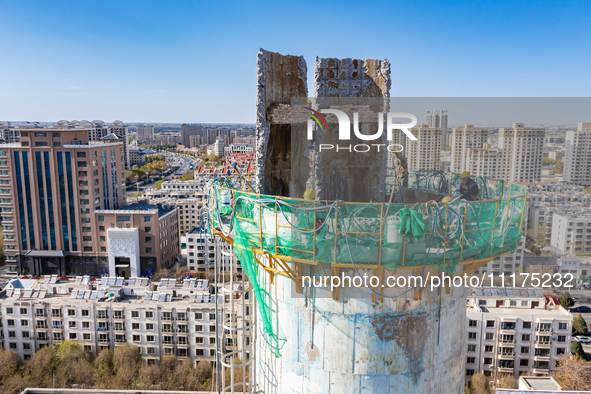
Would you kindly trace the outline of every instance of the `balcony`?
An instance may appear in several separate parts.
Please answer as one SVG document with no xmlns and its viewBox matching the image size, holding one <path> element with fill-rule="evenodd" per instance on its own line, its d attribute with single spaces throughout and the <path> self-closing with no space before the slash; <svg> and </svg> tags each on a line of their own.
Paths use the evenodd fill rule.
<svg viewBox="0 0 591 394">
<path fill-rule="evenodd" d="M 545 367 L 537 367 L 539 368 L 534 367 L 532 371 L 535 374 L 549 374 L 549 368 Z"/>
<path fill-rule="evenodd" d="M 505 373 L 513 373 L 514 369 L 514 367 L 510 366 L 499 366 L 498 368 L 498 372 Z"/>
<path fill-rule="evenodd" d="M 120 325 L 116 324 L 114 326 L 114 331 L 124 331 L 126 330 L 124 325 Z"/>
<path fill-rule="evenodd" d="M 508 359 L 514 359 L 515 355 L 515 353 L 513 352 L 505 352 L 503 353 L 499 353 L 497 356 L 497 357 L 499 360 Z"/>
</svg>

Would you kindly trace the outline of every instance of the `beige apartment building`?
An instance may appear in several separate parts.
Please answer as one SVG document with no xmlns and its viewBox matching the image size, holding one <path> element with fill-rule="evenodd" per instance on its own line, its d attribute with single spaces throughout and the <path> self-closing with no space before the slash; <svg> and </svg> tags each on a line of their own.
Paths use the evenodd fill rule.
<svg viewBox="0 0 591 394">
<path fill-rule="evenodd" d="M 451 171 L 455 173 L 460 173 L 464 171 L 470 171 L 467 169 L 469 161 L 468 161 L 470 150 L 478 150 L 483 149 L 487 141 L 489 131 L 485 128 L 477 128 L 472 124 L 465 124 L 463 128 L 453 128 L 451 138 Z M 476 153 L 477 156 L 483 153 Z"/>
<path fill-rule="evenodd" d="M 393 143 L 398 143 L 404 147 L 404 153 L 407 159 L 409 169 L 418 170 L 439 170 L 441 165 L 440 157 L 441 153 L 441 143 L 442 133 L 441 128 L 431 127 L 425 124 L 420 124 L 415 127 L 410 129 L 411 132 L 418 140 L 410 140 L 403 132 L 395 133 Z M 396 142 L 399 138 L 400 142 Z"/>
<path fill-rule="evenodd" d="M 21 142 L 10 144 L 0 144 L 0 200 L 1 220 L 4 227 L 4 246 L 7 264 L 14 271 L 24 271 L 32 274 L 53 273 L 60 275 L 78 273 L 98 273 L 100 262 L 97 245 L 96 222 L 93 212 L 97 209 L 118 209 L 124 205 L 123 189 L 124 191 L 125 151 L 121 141 L 110 143 L 101 142 L 89 143 L 87 129 L 55 128 L 44 128 L 20 129 Z"/>
<path fill-rule="evenodd" d="M 529 182 L 539 182 L 541 179 L 541 174 L 543 158 L 543 146 L 545 134 L 545 128 L 539 128 L 527 127 L 522 123 L 513 123 L 513 128 L 499 128 L 499 140 L 498 147 L 503 151 L 503 167 L 499 177 L 507 181 L 516 183 Z"/>
<path fill-rule="evenodd" d="M 97 227 L 93 229 L 96 241 L 95 243 L 100 260 L 101 275 L 128 277 L 150 276 L 158 270 L 164 267 L 169 268 L 176 262 L 180 249 L 178 208 L 167 205 L 158 204 L 153 205 L 135 203 L 116 210 L 94 210 Z"/>
<path fill-rule="evenodd" d="M 586 187 L 591 185 L 591 123 L 579 123 L 576 131 L 567 131 L 565 145 L 564 168 L 564 180 L 570 182 L 582 185 Z"/>
</svg>

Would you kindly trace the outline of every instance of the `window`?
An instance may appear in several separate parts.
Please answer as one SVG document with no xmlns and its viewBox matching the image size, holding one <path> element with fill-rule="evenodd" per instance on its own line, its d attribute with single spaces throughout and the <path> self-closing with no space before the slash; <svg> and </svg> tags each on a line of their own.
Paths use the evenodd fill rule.
<svg viewBox="0 0 591 394">
<path fill-rule="evenodd" d="M 510 300 L 510 306 L 517 306 L 517 301 L 515 300 Z"/>
<path fill-rule="evenodd" d="M 566 330 L 567 328 L 567 323 L 559 323 L 559 330 Z"/>
<path fill-rule="evenodd" d="M 486 326 L 487 328 L 491 328 L 495 327 L 495 321 L 493 320 L 487 320 L 486 322 Z"/>
<path fill-rule="evenodd" d="M 9 346 L 10 349 L 17 349 L 17 344 L 15 343 L 10 343 Z"/>
<path fill-rule="evenodd" d="M 531 329 L 531 322 L 523 322 L 523 329 Z"/>
<path fill-rule="evenodd" d="M 150 222 L 151 218 L 150 216 L 144 216 L 144 222 Z"/>
<path fill-rule="evenodd" d="M 14 312 L 13 308 L 6 308 L 6 313 L 9 314 L 13 314 Z"/>
<path fill-rule="evenodd" d="M 203 356 L 204 354 L 204 350 L 202 349 L 196 349 L 196 356 Z"/>
<path fill-rule="evenodd" d="M 87 167 L 87 165 L 86 161 L 78 161 L 78 165 L 79 169 L 81 166 L 82 168 Z"/>
<path fill-rule="evenodd" d="M 16 331 L 10 331 L 8 332 L 9 334 L 9 338 L 16 338 Z"/>
<path fill-rule="evenodd" d="M 139 330 L 140 328 L 140 324 L 138 323 L 132 323 L 132 329 L 135 330 Z"/>
<path fill-rule="evenodd" d="M 494 340 L 494 333 L 486 333 L 485 339 L 488 340 Z"/>
<path fill-rule="evenodd" d="M 147 342 L 154 342 L 155 340 L 155 336 L 153 335 L 147 335 L 146 338 Z"/>
<path fill-rule="evenodd" d="M 132 341 L 135 342 L 140 342 L 141 340 L 141 339 L 140 335 L 132 335 Z"/>
<path fill-rule="evenodd" d="M 484 352 L 493 352 L 493 346 L 489 345 L 488 345 L 484 347 Z"/>
<path fill-rule="evenodd" d="M 121 222 L 130 222 L 130 216 L 128 215 L 118 215 L 117 218 L 118 221 Z"/>
<path fill-rule="evenodd" d="M 556 348 L 556 355 L 564 355 L 565 353 L 565 348 Z"/>
<path fill-rule="evenodd" d="M 146 243 L 150 243 L 152 242 L 152 238 L 148 236 L 146 238 L 145 236 L 145 241 Z"/>
<path fill-rule="evenodd" d="M 557 338 L 557 342 L 561 342 L 562 343 L 566 342 L 566 336 L 558 336 Z"/>
<path fill-rule="evenodd" d="M 523 307 L 527 307 L 528 303 L 528 301 L 521 301 L 521 306 Z"/>
<path fill-rule="evenodd" d="M 24 319 L 22 320 L 21 321 L 21 327 L 28 327 L 29 325 L 29 321 L 25 319 Z"/>
<path fill-rule="evenodd" d="M 151 227 L 145 227 L 145 232 L 150 233 L 151 231 Z"/>
<path fill-rule="evenodd" d="M 28 309 L 26 308 L 20 308 L 20 314 L 23 315 L 27 315 L 28 313 Z"/>
<path fill-rule="evenodd" d="M 82 322 L 82 328 L 85 329 L 89 329 L 90 327 L 90 322 L 89 322 L 85 321 L 87 322 Z"/>
<path fill-rule="evenodd" d="M 69 328 L 76 328 L 76 321 L 74 320 L 70 320 L 68 323 Z"/>
<path fill-rule="evenodd" d="M 151 254 L 152 252 L 152 248 L 150 247 L 148 248 L 146 248 L 146 253 Z"/>
<path fill-rule="evenodd" d="M 468 352 L 472 352 L 476 351 L 476 345 L 468 345 L 467 350 Z"/>
<path fill-rule="evenodd" d="M 69 333 L 69 339 L 72 340 L 76 340 L 77 338 L 77 334 L 75 333 Z"/>
<path fill-rule="evenodd" d="M 210 313 L 209 316 L 209 320 L 211 321 L 215 320 L 215 313 Z"/>
<path fill-rule="evenodd" d="M 100 222 L 104 222 L 104 215 L 98 215 L 98 221 Z"/>
<path fill-rule="evenodd" d="M 484 358 L 484 363 L 485 365 L 489 365 L 492 364 L 492 358 Z"/>
<path fill-rule="evenodd" d="M 469 327 L 477 327 L 477 321 L 475 320 L 470 320 L 469 323 Z"/>
<path fill-rule="evenodd" d="M 530 335 L 528 334 L 522 334 L 522 341 L 530 341 Z"/>
<path fill-rule="evenodd" d="M 528 366 L 529 362 L 529 359 L 520 359 L 520 366 Z"/>
<path fill-rule="evenodd" d="M 209 328 L 209 332 L 215 332 L 215 327 L 216 329 L 215 325 L 210 325 Z"/>
<path fill-rule="evenodd" d="M 196 337 L 195 339 L 195 343 L 198 344 L 203 344 L 204 342 L 204 338 L 202 337 Z"/>
<path fill-rule="evenodd" d="M 81 313 L 82 316 L 89 316 L 89 310 L 82 310 Z"/>
<path fill-rule="evenodd" d="M 203 325 L 195 325 L 195 331 L 198 332 L 203 332 Z"/>
<path fill-rule="evenodd" d="M 215 356 L 215 351 L 214 349 L 210 349 L 209 354 L 212 358 L 213 357 Z"/>
<path fill-rule="evenodd" d="M 77 158 L 86 158 L 86 152 L 77 152 Z"/>
<path fill-rule="evenodd" d="M 147 323 L 146 326 L 146 330 L 150 331 L 154 330 L 154 324 L 152 323 Z"/>
<path fill-rule="evenodd" d="M 139 311 L 132 311 L 131 313 L 131 317 L 134 318 L 139 318 Z"/>
<path fill-rule="evenodd" d="M 203 317 L 202 313 L 198 312 L 195 312 L 195 320 L 202 320 L 203 318 Z"/>
</svg>

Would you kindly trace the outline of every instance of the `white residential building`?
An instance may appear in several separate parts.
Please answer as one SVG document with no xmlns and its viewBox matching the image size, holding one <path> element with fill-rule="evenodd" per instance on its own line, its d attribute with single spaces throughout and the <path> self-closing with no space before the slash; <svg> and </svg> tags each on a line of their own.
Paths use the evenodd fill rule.
<svg viewBox="0 0 591 394">
<path fill-rule="evenodd" d="M 552 232 L 550 244 L 552 248 L 552 253 L 558 256 L 566 254 L 587 253 L 591 253 L 591 215 L 588 208 L 581 212 L 566 214 L 562 214 L 554 213 L 552 224 Z"/>
<path fill-rule="evenodd" d="M 566 135 L 565 148 L 564 167 L 563 171 L 564 181 L 576 183 L 587 187 L 591 185 L 591 123 L 579 123 L 576 131 L 567 131 Z"/>
<path fill-rule="evenodd" d="M 472 375 L 482 372 L 488 377 L 496 379 L 507 373 L 517 379 L 522 374 L 539 376 L 548 375 L 555 369 L 557 362 L 570 353 L 570 347 L 573 316 L 560 305 L 554 294 L 544 295 L 540 288 L 476 288 L 469 293 L 466 320 L 467 337 L 466 350 L 466 381 L 470 380 Z"/>
<path fill-rule="evenodd" d="M 154 126 L 150 124 L 139 124 L 136 126 L 137 134 L 137 139 L 138 143 L 146 143 L 154 140 Z"/>
<path fill-rule="evenodd" d="M 234 143 L 224 147 L 224 155 L 227 156 L 231 153 L 237 153 L 241 154 L 248 153 L 254 153 L 254 148 L 251 146 L 247 144 L 241 143 Z"/>
<path fill-rule="evenodd" d="M 503 164 L 500 175 L 500 178 L 510 182 L 520 183 L 527 182 L 539 182 L 541 179 L 541 175 L 543 156 L 543 145 L 545 133 L 545 128 L 539 128 L 525 127 L 523 123 L 513 123 L 513 128 L 499 128 L 499 140 L 498 147 L 503 151 Z"/>
<path fill-rule="evenodd" d="M 142 357 L 149 363 L 157 363 L 163 356 L 174 355 L 180 359 L 189 359 L 196 363 L 201 360 L 216 361 L 216 343 L 221 337 L 220 350 L 225 351 L 227 333 L 219 325 L 216 332 L 216 324 L 221 323 L 223 298 L 216 313 L 215 295 L 210 295 L 211 287 L 207 280 L 187 279 L 181 284 L 173 280 L 163 279 L 157 286 L 156 291 L 150 291 L 152 284 L 145 278 L 130 278 L 129 282 L 120 278 L 103 278 L 93 283 L 88 277 L 78 277 L 76 281 L 56 282 L 57 276 L 47 280 L 15 280 L 1 299 L 2 328 L 6 347 L 15 351 L 22 359 L 27 359 L 43 347 L 58 344 L 67 339 L 74 340 L 82 344 L 85 350 L 98 354 L 103 348 L 112 350 L 126 343 L 140 348 Z M 232 334 L 231 345 L 238 339 Z M 115 297 L 109 298 L 108 293 L 113 293 Z M 247 353 L 242 359 L 248 359 Z"/>
<path fill-rule="evenodd" d="M 204 278 L 215 273 L 215 267 L 217 264 L 218 270 L 221 268 L 225 271 L 229 271 L 231 263 L 234 272 L 242 273 L 242 269 L 239 266 L 236 256 L 233 252 L 232 247 L 226 244 L 218 237 L 212 238 L 211 234 L 208 234 L 206 229 L 202 227 L 194 227 L 186 234 L 187 256 L 187 265 L 191 275 L 196 275 Z"/>
</svg>

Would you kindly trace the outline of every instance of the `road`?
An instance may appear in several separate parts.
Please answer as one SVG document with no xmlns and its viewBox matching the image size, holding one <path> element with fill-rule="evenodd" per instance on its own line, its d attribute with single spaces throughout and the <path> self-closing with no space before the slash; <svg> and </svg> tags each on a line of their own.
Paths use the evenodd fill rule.
<svg viewBox="0 0 591 394">
<path fill-rule="evenodd" d="M 178 169 L 173 173 L 165 177 L 164 180 L 170 180 L 174 176 L 181 176 L 191 171 L 196 168 L 201 160 L 192 157 L 187 155 L 171 153 L 167 152 L 157 152 L 166 156 L 168 162 L 172 163 L 171 167 L 178 166 Z M 156 181 L 148 184 L 140 185 L 136 184 L 130 185 L 129 184 L 127 192 L 140 192 L 146 189 L 153 188 Z"/>
</svg>

